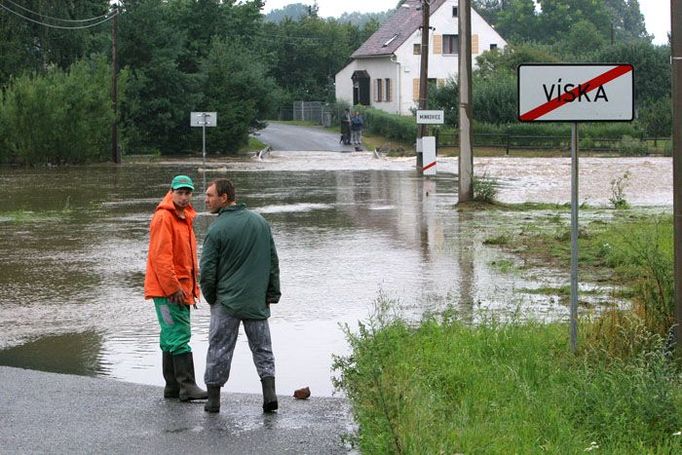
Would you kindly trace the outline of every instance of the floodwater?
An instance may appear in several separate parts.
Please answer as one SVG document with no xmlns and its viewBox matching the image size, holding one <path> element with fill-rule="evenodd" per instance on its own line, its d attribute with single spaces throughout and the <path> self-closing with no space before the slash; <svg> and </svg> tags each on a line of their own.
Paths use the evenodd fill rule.
<svg viewBox="0 0 682 455">
<path fill-rule="evenodd" d="M 565 319 L 569 310 L 559 298 L 528 291 L 543 286 L 564 287 L 568 282 L 568 270 L 506 270 L 498 264 L 514 264 L 518 259 L 482 242 L 533 220 L 549 220 L 553 212 L 457 211 L 456 159 L 440 159 L 438 176 L 426 179 L 416 176 L 413 159 L 375 159 L 371 153 L 274 152 L 265 160 L 160 161 L 108 166 L 0 170 L 0 185 L 4 199 L 0 207 L 0 248 L 3 260 L 0 330 L 0 364 L 51 371 L 109 377 L 125 381 L 162 385 L 157 323 L 152 303 L 142 298 L 150 216 L 175 174 L 185 173 L 196 179 L 194 206 L 200 214 L 195 228 L 200 245 L 213 216 L 206 213 L 201 192 L 210 178 L 229 177 L 237 184 L 238 198 L 270 220 L 279 252 L 283 298 L 272 310 L 271 327 L 276 358 L 278 394 L 289 395 L 299 387 L 310 386 L 313 395 L 332 395 L 332 355 L 349 353 L 341 326 L 368 318 L 379 295 L 395 300 L 403 314 L 416 317 L 452 306 L 465 316 L 526 314 L 539 319 Z M 581 160 L 581 201 L 598 206 L 609 205 L 610 181 L 629 173 L 625 196 L 629 203 L 662 212 L 672 211 L 672 179 L 671 158 L 585 159 Z M 564 203 L 570 200 L 570 163 L 569 159 L 488 158 L 475 160 L 476 173 L 500 182 L 499 199 L 506 202 L 539 201 Z M 243 331 L 238 343 L 227 391 L 260 393 L 260 387 Z M 203 383 L 209 314 L 208 304 L 202 303 L 192 315 L 194 351 L 198 382 Z M 607 209 L 581 214 L 581 221 L 594 217 L 609 218 Z M 591 296 L 596 305 L 609 300 L 607 288 L 601 296 Z M 593 286 L 581 282 L 581 290 Z"/>
</svg>

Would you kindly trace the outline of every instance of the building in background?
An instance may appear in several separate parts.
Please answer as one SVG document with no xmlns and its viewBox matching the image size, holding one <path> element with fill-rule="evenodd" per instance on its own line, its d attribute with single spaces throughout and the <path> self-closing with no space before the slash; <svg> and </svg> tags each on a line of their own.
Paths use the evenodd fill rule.
<svg viewBox="0 0 682 455">
<path fill-rule="evenodd" d="M 407 0 L 375 33 L 352 54 L 349 63 L 335 75 L 335 92 L 337 101 L 344 101 L 354 105 L 358 104 L 370 106 L 387 112 L 408 115 L 418 102 L 421 52 L 421 29 L 422 21 L 421 0 Z M 432 0 L 430 10 L 429 63 L 428 74 L 429 81 L 443 86 L 449 77 L 456 77 L 459 63 L 458 0 Z M 475 58 L 483 52 L 492 49 L 505 47 L 507 43 L 473 8 L 471 16 L 472 38 L 472 56 L 475 66 Z"/>
</svg>

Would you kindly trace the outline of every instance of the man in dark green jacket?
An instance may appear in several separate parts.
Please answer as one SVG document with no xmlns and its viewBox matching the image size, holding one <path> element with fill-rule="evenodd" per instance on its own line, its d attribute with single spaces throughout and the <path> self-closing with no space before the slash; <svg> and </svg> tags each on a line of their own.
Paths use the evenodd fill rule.
<svg viewBox="0 0 682 455">
<path fill-rule="evenodd" d="M 278 405 L 275 389 L 275 367 L 268 321 L 270 314 L 270 304 L 279 302 L 280 295 L 278 258 L 269 223 L 260 215 L 247 209 L 244 204 L 237 204 L 234 184 L 226 179 L 218 179 L 210 183 L 206 191 L 206 208 L 212 213 L 217 213 L 218 217 L 210 227 L 204 241 L 200 267 L 200 282 L 202 293 L 211 307 L 211 316 L 205 378 L 208 391 L 208 400 L 205 406 L 206 412 L 220 412 L 220 389 L 228 379 L 240 323 L 243 323 L 256 368 L 261 379 L 264 399 L 263 412 L 271 412 L 277 409 Z"/>
</svg>

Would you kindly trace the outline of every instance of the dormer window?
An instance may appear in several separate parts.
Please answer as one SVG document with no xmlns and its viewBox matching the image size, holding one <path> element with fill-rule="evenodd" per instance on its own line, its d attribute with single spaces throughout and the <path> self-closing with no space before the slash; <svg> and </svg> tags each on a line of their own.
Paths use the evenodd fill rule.
<svg viewBox="0 0 682 455">
<path fill-rule="evenodd" d="M 398 34 L 395 34 L 383 44 L 382 47 L 386 47 L 390 45 L 398 36 Z"/>
</svg>

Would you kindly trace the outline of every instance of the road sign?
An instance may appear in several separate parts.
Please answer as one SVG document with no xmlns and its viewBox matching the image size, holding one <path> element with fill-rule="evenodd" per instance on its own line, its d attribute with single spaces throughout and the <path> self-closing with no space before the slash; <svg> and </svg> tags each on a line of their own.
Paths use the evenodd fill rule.
<svg viewBox="0 0 682 455">
<path fill-rule="evenodd" d="M 634 117 L 634 77 L 632 65 L 628 64 L 523 64 L 518 67 L 518 119 L 523 122 L 546 122 L 617 121 L 632 121 Z"/>
<path fill-rule="evenodd" d="M 190 121 L 190 127 L 217 127 L 217 112 L 191 112 Z"/>
<path fill-rule="evenodd" d="M 418 110 L 416 118 L 418 124 L 444 124 L 444 110 Z"/>
</svg>

